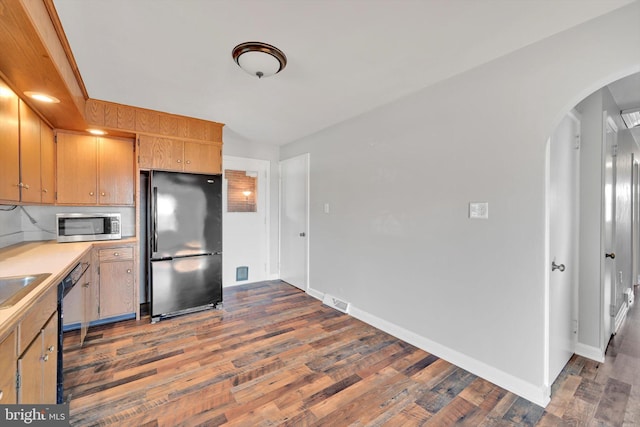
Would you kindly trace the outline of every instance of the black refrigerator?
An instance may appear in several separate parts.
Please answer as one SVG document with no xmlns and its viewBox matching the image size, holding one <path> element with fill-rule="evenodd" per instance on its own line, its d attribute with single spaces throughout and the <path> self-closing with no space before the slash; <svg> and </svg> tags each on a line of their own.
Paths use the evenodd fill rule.
<svg viewBox="0 0 640 427">
<path fill-rule="evenodd" d="M 147 225 L 148 223 L 149 287 L 150 311 L 152 322 L 168 317 L 218 306 L 222 301 L 222 215 L 221 175 L 207 175 L 154 171 L 150 175 L 149 181 Z"/>
</svg>

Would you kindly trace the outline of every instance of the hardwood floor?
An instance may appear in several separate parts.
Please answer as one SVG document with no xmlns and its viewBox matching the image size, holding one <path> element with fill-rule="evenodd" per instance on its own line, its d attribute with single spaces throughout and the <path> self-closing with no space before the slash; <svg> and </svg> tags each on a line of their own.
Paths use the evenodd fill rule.
<svg viewBox="0 0 640 427">
<path fill-rule="evenodd" d="M 223 309 L 207 311 L 174 318 L 151 325 L 148 318 L 91 328 L 84 346 L 79 349 L 77 332 L 65 333 L 65 397 L 70 400 L 71 425 L 174 426 L 263 426 L 272 425 L 295 426 L 315 425 L 322 426 L 363 425 L 382 426 L 571 426 L 584 425 L 603 426 L 640 425 L 640 318 L 636 303 L 622 330 L 612 341 L 605 364 L 599 364 L 574 355 L 553 387 L 552 401 L 545 410 L 455 366 L 346 315 L 341 314 L 295 288 L 280 281 L 225 288 Z"/>
</svg>

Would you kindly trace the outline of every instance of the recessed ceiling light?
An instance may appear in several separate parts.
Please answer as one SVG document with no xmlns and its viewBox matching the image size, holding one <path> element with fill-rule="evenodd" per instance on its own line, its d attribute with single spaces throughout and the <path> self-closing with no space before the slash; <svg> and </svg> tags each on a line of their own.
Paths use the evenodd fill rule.
<svg viewBox="0 0 640 427">
<path fill-rule="evenodd" d="M 61 101 L 60 100 L 52 96 L 43 93 L 37 92 L 28 91 L 24 92 L 24 94 L 29 97 L 35 100 L 48 103 L 58 103 Z"/>
<path fill-rule="evenodd" d="M 96 129 L 87 129 L 87 133 L 88 132 L 94 135 L 106 135 L 107 133 L 107 132 L 102 130 Z"/>
<path fill-rule="evenodd" d="M 627 128 L 629 129 L 640 126 L 640 108 L 635 108 L 633 109 L 623 110 L 620 114 Z"/>
<path fill-rule="evenodd" d="M 260 42 L 246 42 L 238 45 L 232 50 L 232 56 L 235 62 L 246 72 L 259 78 L 272 76 L 284 69 L 287 63 L 287 59 L 284 53 L 274 46 Z"/>
</svg>

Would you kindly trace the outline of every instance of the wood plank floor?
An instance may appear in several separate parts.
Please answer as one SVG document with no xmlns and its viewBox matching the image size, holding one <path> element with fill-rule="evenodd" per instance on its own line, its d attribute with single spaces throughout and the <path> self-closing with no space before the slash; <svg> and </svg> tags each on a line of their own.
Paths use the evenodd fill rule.
<svg viewBox="0 0 640 427">
<path fill-rule="evenodd" d="M 65 333 L 65 397 L 70 400 L 71 425 L 168 426 L 308 426 L 419 426 L 623 426 L 640 426 L 640 317 L 635 307 L 620 333 L 613 339 L 605 364 L 598 364 L 575 355 L 554 384 L 552 401 L 545 410 L 455 366 L 346 315 L 329 308 L 295 288 L 281 282 L 266 282 L 225 289 L 223 309 L 207 311 L 169 319 L 152 326 L 147 318 L 91 328 L 84 346 L 79 348 L 77 332 Z"/>
</svg>

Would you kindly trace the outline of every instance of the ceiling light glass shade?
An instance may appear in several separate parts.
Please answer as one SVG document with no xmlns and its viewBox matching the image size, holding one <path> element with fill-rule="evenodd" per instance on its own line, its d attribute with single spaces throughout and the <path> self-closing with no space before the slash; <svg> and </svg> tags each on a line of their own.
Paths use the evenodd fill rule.
<svg viewBox="0 0 640 427">
<path fill-rule="evenodd" d="M 621 111 L 621 116 L 627 128 L 629 129 L 640 126 L 640 108 L 632 109 Z"/>
<path fill-rule="evenodd" d="M 287 60 L 283 52 L 273 46 L 259 42 L 248 42 L 237 45 L 233 50 L 232 55 L 235 62 L 245 71 L 250 74 L 259 78 L 272 76 L 282 70 L 286 66 Z"/>
</svg>

